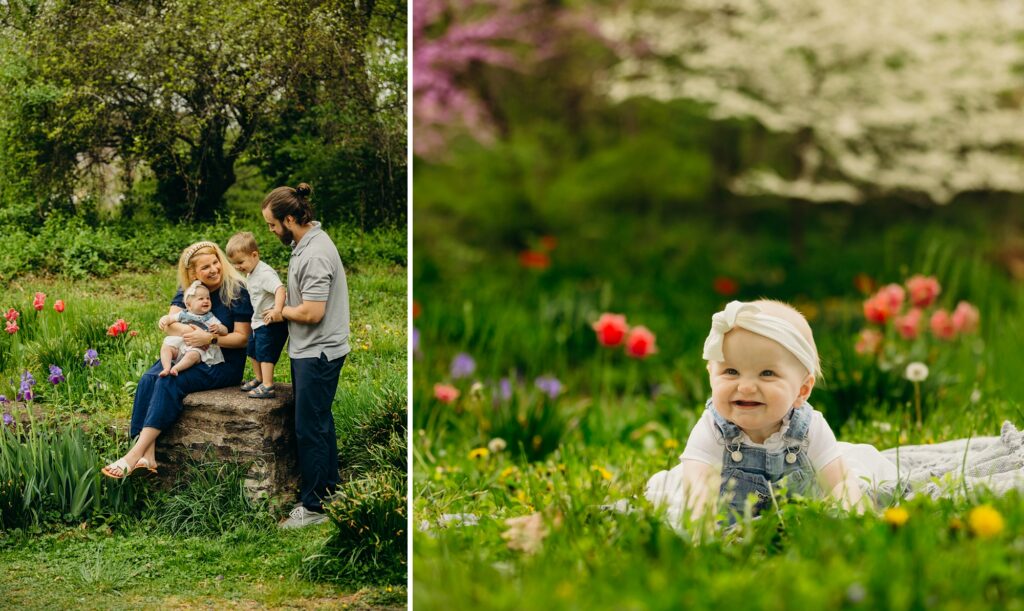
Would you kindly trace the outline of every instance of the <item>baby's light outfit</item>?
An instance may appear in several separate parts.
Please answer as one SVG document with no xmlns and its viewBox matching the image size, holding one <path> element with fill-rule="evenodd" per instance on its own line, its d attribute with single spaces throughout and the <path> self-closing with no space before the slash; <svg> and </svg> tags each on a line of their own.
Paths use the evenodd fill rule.
<svg viewBox="0 0 1024 611">
<path fill-rule="evenodd" d="M 734 424 L 724 419 L 708 400 L 704 412 L 692 431 L 680 460 L 702 462 L 722 471 L 722 483 L 719 491 L 723 498 L 730 498 L 730 510 L 741 514 L 748 494 L 753 492 L 758 498 L 755 512 L 770 503 L 772 491 L 778 490 L 781 479 L 786 478 L 785 490 L 789 493 L 820 497 L 823 493 L 815 475 L 840 456 L 867 493 L 885 479 L 896 480 L 896 466 L 883 457 L 873 446 L 838 442 L 823 416 L 808 403 L 793 409 L 784 417 L 780 430 L 759 444 L 754 442 Z M 685 500 L 683 484 L 685 461 L 668 471 L 662 471 L 649 478 L 644 494 L 653 504 L 666 504 L 670 521 L 678 525 Z"/>
<path fill-rule="evenodd" d="M 163 339 L 163 344 L 177 349 L 178 357 L 173 361 L 177 364 L 187 351 L 194 351 L 200 353 L 202 363 L 210 366 L 219 364 L 224 362 L 223 352 L 219 346 L 213 344 L 203 347 L 193 347 L 186 344 L 182 336 L 168 336 Z M 181 310 L 175 317 L 174 321 L 195 326 L 204 331 L 210 331 L 211 326 L 223 324 L 210 312 L 201 315 L 192 313 L 186 310 Z"/>
</svg>

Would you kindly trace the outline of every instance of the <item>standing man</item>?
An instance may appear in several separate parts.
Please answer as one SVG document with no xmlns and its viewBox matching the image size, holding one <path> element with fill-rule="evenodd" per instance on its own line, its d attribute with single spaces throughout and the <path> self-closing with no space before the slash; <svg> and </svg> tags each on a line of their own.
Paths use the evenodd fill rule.
<svg viewBox="0 0 1024 611">
<path fill-rule="evenodd" d="M 336 431 L 331 407 L 346 356 L 349 352 L 349 306 L 346 275 L 336 246 L 315 219 L 308 199 L 312 191 L 308 184 L 300 183 L 297 188 L 279 187 L 271 191 L 262 202 L 262 213 L 271 232 L 293 249 L 288 267 L 286 305 L 273 322 L 287 320 L 289 336 L 288 352 L 295 398 L 295 423 L 301 481 L 300 504 L 293 509 L 281 528 L 298 528 L 326 521 L 322 504 L 339 483 Z"/>
</svg>

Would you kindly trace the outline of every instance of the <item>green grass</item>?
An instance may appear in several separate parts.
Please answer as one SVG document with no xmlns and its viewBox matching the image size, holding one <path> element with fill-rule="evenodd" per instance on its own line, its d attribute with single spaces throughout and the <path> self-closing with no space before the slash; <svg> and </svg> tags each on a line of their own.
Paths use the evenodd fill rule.
<svg viewBox="0 0 1024 611">
<path fill-rule="evenodd" d="M 698 544 L 668 527 L 642 497 L 645 482 L 654 472 L 674 466 L 710 390 L 700 351 L 711 317 L 729 299 L 777 298 L 797 304 L 809 314 L 826 373 L 810 402 L 825 414 L 841 440 L 891 447 L 998 433 L 1002 420 L 1023 424 L 1019 340 L 1024 289 L 1002 263 L 1008 247 L 999 211 L 959 206 L 929 211 L 907 207 L 821 207 L 808 212 L 799 253 L 791 238 L 789 210 L 760 202 L 745 210 L 695 214 L 685 219 L 621 214 L 612 221 L 588 219 L 560 233 L 549 270 L 524 270 L 517 263 L 518 250 L 549 229 L 485 227 L 479 231 L 444 233 L 437 225 L 461 222 L 431 207 L 418 207 L 414 286 L 423 314 L 415 321 L 422 345 L 413 370 L 414 523 L 431 526 L 414 534 L 414 601 L 417 609 L 486 608 L 646 609 L 651 608 L 1021 608 L 1024 516 L 1019 494 L 996 499 L 981 493 L 963 498 L 909 503 L 910 520 L 901 529 L 888 525 L 880 515 L 848 516 L 821 501 L 785 503 L 751 523 Z M 894 366 L 885 368 L 852 350 L 864 322 L 855 277 L 862 272 L 884 285 L 920 272 L 937 276 L 943 287 L 939 305 L 950 309 L 963 298 L 981 310 L 981 333 L 948 343 L 927 339 L 898 347 Z M 621 313 L 656 332 L 659 353 L 640 362 L 599 346 L 589 325 L 603 312 Z M 509 546 L 506 519 L 539 513 L 549 533 L 534 555 Z M 992 539 L 981 539 L 955 525 L 980 503 L 992 503 L 1005 519 L 1005 528 Z M 901 376 L 907 359 L 927 361 L 932 373 L 922 387 L 924 426 L 913 427 L 914 387 Z M 523 409 L 543 400 L 533 381 L 540 375 L 557 376 L 566 390 L 545 408 Z M 458 352 L 472 354 L 478 367 L 472 376 L 453 380 L 449 367 Z M 434 398 L 437 383 L 453 383 L 462 394 L 450 404 Z M 740 285 L 734 298 L 714 293 L 714 278 L 725 276 Z M 474 514 L 480 524 L 437 526 L 444 514 Z M 627 498 L 637 512 L 620 516 L 597 508 Z M 515 399 L 500 398 L 500 379 L 512 380 Z M 509 443 L 506 449 L 480 456 L 496 436 Z M 540 438 L 534 453 L 515 451 Z"/>
<path fill-rule="evenodd" d="M 51 511 L 28 527 L 0 533 L 0 569 L 5 575 L 3 607 L 91 609 L 207 607 L 226 608 L 301 606 L 332 608 L 403 607 L 406 599 L 405 586 L 340 583 L 336 574 L 344 559 L 319 572 L 311 558 L 345 554 L 345 548 L 324 548 L 337 529 L 330 523 L 295 532 L 276 529 L 274 516 L 240 498 L 228 467 L 214 465 L 185 486 L 169 492 L 150 490 L 140 505 L 71 518 Z M 22 371 L 29 369 L 38 381 L 32 411 L 38 423 L 55 421 L 82 428 L 98 455 L 95 470 L 125 451 L 135 381 L 156 361 L 162 336 L 155 323 L 166 312 L 176 285 L 172 264 L 168 263 L 151 272 L 126 271 L 103 277 L 81 277 L 21 275 L 0 290 L 0 306 L 21 311 L 22 330 L 14 336 L 0 335 L 0 394 L 13 398 Z M 362 415 L 373 411 L 383 401 L 405 410 L 406 382 L 406 268 L 391 255 L 405 248 L 382 235 L 348 237 L 347 248 L 353 259 L 345 259 L 351 301 L 351 352 L 344 366 L 333 408 L 339 439 L 345 440 Z M 107 338 L 105 329 L 118 318 L 125 318 L 138 336 Z M 48 364 L 59 364 L 67 379 L 55 387 L 46 381 Z M 98 349 L 101 365 L 90 369 L 81 364 L 86 348 Z M 274 372 L 278 381 L 291 382 L 286 353 Z M 35 291 L 47 293 L 47 307 L 37 314 L 30 305 Z M 27 406 L 16 403 L 9 410 L 18 418 L 27 417 Z M 51 309 L 55 299 L 63 299 L 67 309 L 59 314 Z M 348 452 L 366 451 L 340 444 Z"/>
</svg>

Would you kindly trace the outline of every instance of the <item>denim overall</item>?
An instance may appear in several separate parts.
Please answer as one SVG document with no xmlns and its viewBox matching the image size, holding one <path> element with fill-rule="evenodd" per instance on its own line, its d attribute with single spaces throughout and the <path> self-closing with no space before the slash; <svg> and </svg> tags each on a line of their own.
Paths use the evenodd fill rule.
<svg viewBox="0 0 1024 611">
<path fill-rule="evenodd" d="M 754 515 L 771 503 L 772 493 L 781 479 L 786 478 L 785 486 L 788 494 L 810 495 L 819 492 L 813 468 L 805 450 L 809 443 L 807 436 L 813 409 L 807 402 L 799 408 L 792 408 L 789 412 L 789 426 L 784 436 L 785 446 L 775 451 L 769 451 L 764 448 L 741 444 L 741 430 L 734 424 L 725 420 L 713 407 L 710 399 L 705 408 L 711 411 L 716 427 L 722 435 L 723 453 L 722 483 L 720 490 L 720 499 L 731 495 L 729 522 L 733 524 L 736 515 L 742 515 L 748 494 L 754 493 L 758 499 L 754 507 Z"/>
</svg>

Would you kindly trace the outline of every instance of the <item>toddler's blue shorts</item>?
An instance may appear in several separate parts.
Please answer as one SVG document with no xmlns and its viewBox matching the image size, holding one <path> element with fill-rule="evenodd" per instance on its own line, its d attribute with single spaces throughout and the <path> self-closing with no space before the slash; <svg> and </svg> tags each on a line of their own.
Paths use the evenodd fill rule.
<svg viewBox="0 0 1024 611">
<path fill-rule="evenodd" d="M 287 322 L 278 322 L 256 328 L 250 336 L 247 344 L 246 351 L 247 356 L 253 358 L 259 362 L 277 363 L 279 359 L 288 336 L 288 329 Z"/>
</svg>

